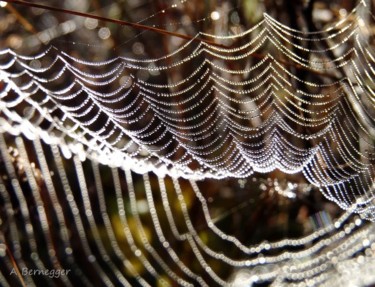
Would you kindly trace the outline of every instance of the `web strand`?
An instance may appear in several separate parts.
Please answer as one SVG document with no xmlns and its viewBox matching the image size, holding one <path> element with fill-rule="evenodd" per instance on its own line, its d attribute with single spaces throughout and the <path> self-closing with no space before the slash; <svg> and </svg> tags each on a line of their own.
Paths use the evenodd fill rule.
<svg viewBox="0 0 375 287">
<path fill-rule="evenodd" d="M 244 245 L 234 237 L 220 230 L 212 219 L 207 201 L 200 190 L 196 182 L 169 178 L 159 178 L 152 174 L 144 174 L 140 179 L 144 186 L 142 194 L 136 194 L 134 188 L 134 180 L 139 177 L 130 171 L 113 168 L 111 173 L 114 188 L 113 192 L 103 192 L 102 185 L 108 186 L 107 179 L 103 179 L 104 170 L 111 170 L 94 162 L 81 162 L 76 155 L 64 165 L 57 145 L 47 146 L 38 140 L 30 141 L 22 137 L 16 137 L 16 147 L 7 139 L 1 136 L 1 152 L 4 159 L 11 154 L 19 154 L 16 160 L 8 166 L 9 178 L 0 186 L 8 191 L 1 194 L 4 198 L 11 196 L 23 200 L 21 194 L 11 194 L 17 189 L 17 182 L 23 186 L 22 177 L 28 176 L 28 182 L 46 180 L 46 188 L 51 197 L 58 193 L 54 206 L 62 205 L 62 209 L 51 208 L 47 203 L 49 199 L 41 196 L 43 189 L 29 187 L 34 190 L 35 203 L 25 201 L 24 223 L 28 221 L 46 223 L 45 228 L 49 232 L 37 233 L 49 242 L 49 255 L 37 256 L 36 244 L 34 254 L 29 258 L 25 255 L 15 256 L 17 265 L 23 268 L 30 268 L 35 264 L 43 269 L 45 262 L 52 261 L 54 267 L 74 266 L 72 276 L 63 278 L 65 286 L 70 286 L 78 275 L 83 285 L 91 285 L 99 279 L 107 286 L 117 285 L 132 286 L 128 276 L 124 277 L 123 269 L 143 286 L 150 286 L 155 279 L 167 278 L 183 286 L 191 286 L 196 283 L 209 286 L 211 281 L 221 285 L 230 284 L 209 268 L 213 259 L 240 272 L 244 270 L 249 273 L 260 264 L 265 267 L 263 272 L 258 272 L 246 279 L 261 282 L 290 280 L 297 282 L 306 278 L 320 282 L 328 282 L 329 278 L 335 274 L 337 264 L 344 261 L 374 245 L 373 226 L 352 215 L 350 211 L 331 221 L 323 211 L 316 219 L 323 224 L 306 237 L 269 242 L 265 241 L 248 247 Z M 226 250 L 217 250 L 202 238 L 195 225 L 187 208 L 189 204 L 187 200 L 186 184 L 190 185 L 194 195 L 199 201 L 205 217 L 205 227 L 210 236 L 217 237 L 227 245 Z M 25 248 L 25 244 L 33 246 L 36 233 L 28 233 L 28 241 L 18 241 L 29 228 L 13 234 L 7 232 L 5 237 L 6 243 L 15 255 L 17 253 L 17 246 Z M 181 243 L 188 244 L 199 263 L 201 271 L 193 271 L 186 265 L 186 261 L 174 251 Z M 41 153 L 52 154 L 54 160 L 44 161 L 42 157 L 36 162 L 30 162 L 29 158 Z M 53 215 L 60 221 L 62 229 L 41 219 Z M 77 260 L 71 255 L 83 248 L 87 261 Z M 64 226 L 78 231 L 73 238 L 54 234 L 65 234 Z M 90 278 L 82 275 L 89 269 L 94 269 L 99 276 Z M 116 207 L 112 211 L 107 208 L 111 196 L 115 196 Z M 30 213 L 25 210 L 31 210 L 34 204 L 47 207 Z M 160 217 L 167 215 L 169 226 L 160 224 Z M 238 259 L 232 258 L 233 248 L 242 254 Z M 145 223 L 149 218 L 153 223 L 154 229 L 150 230 Z M 94 207 L 99 203 L 101 213 L 94 215 Z M 38 227 L 31 223 L 29 232 L 36 231 Z M 28 286 L 34 286 L 33 277 L 29 277 Z M 33 147 L 34 151 L 26 151 L 26 144 Z M 97 192 L 88 192 L 93 183 Z M 81 189 L 72 188 L 77 180 Z M 111 243 L 110 247 L 103 245 L 109 238 Z M 13 188 L 7 188 L 9 181 L 13 182 Z M 177 221 L 180 212 L 184 221 Z M 95 181 L 92 182 L 88 173 L 94 176 Z M 175 189 L 166 191 L 166 185 Z M 73 214 L 77 215 L 74 221 L 70 219 Z M 183 273 L 175 273 L 176 268 L 180 269 Z M 158 181 L 157 191 L 153 188 Z M 28 189 L 23 187 L 24 195 Z M 143 203 L 149 207 L 144 210 Z M 74 172 L 68 169 L 72 165 Z M 8 214 L 10 221 L 13 216 Z M 185 191 L 180 188 L 183 184 Z M 159 209 L 161 204 L 164 210 Z"/>
<path fill-rule="evenodd" d="M 300 31 L 283 24 L 265 13 L 260 21 L 251 28 L 232 35 L 213 35 L 202 31 L 194 37 L 183 37 L 186 41 L 170 52 L 156 58 L 120 56 L 98 61 L 74 55 L 53 45 L 34 55 L 22 55 L 11 49 L 0 50 L 0 160 L 2 173 L 0 179 L 0 281 L 5 287 L 20 283 L 11 273 L 15 263 L 19 270 L 71 270 L 70 275 L 53 278 L 42 276 L 24 276 L 26 286 L 45 285 L 56 279 L 62 286 L 159 286 L 250 286 L 257 284 L 289 285 L 328 285 L 336 282 L 363 285 L 375 282 L 373 271 L 375 243 L 374 222 L 375 217 L 374 74 L 375 57 L 364 17 L 372 16 L 363 2 L 343 19 L 319 31 Z M 249 209 L 245 222 L 255 233 L 257 220 L 263 216 L 262 201 L 270 210 L 284 207 L 283 203 L 307 197 L 310 205 L 316 192 L 335 204 L 327 204 L 308 215 L 300 208 L 294 220 L 304 216 L 311 221 L 298 229 L 298 236 L 281 236 L 271 240 L 245 241 L 240 230 L 232 231 L 230 225 L 242 219 L 241 213 Z M 270 173 L 302 177 L 296 183 L 257 179 Z M 235 199 L 226 199 L 225 186 L 237 181 Z M 361 280 L 345 274 L 347 268 L 364 272 Z M 253 194 L 245 198 L 241 198 L 241 189 Z M 222 207 L 216 202 L 215 196 L 226 202 Z M 135 27 L 144 28 L 143 24 L 131 24 Z M 11 252 L 12 257 L 7 256 L 4 250 Z"/>
<path fill-rule="evenodd" d="M 34 57 L 21 56 L 10 50 L 3 50 L 1 77 L 6 86 L 2 92 L 4 120 L 4 130 L 16 129 L 46 137 L 47 141 L 58 142 L 67 153 L 79 154 L 80 158 L 90 157 L 113 166 L 129 166 L 138 173 L 152 171 L 160 175 L 167 174 L 197 179 L 201 178 L 248 177 L 254 172 L 268 172 L 278 169 L 286 173 L 296 173 L 302 171 L 310 182 L 323 189 L 327 197 L 346 209 L 358 204 L 357 210 L 372 219 L 373 183 L 373 124 L 371 106 L 373 92 L 365 82 L 371 80 L 373 57 L 362 41 L 360 27 L 348 18 L 333 27 L 340 32 L 330 34 L 330 52 L 342 54 L 335 59 L 326 58 L 328 49 L 320 49 L 326 41 L 325 31 L 313 32 L 313 39 L 281 25 L 266 14 L 264 20 L 245 33 L 228 37 L 232 39 L 251 36 L 251 41 L 234 49 L 218 48 L 206 42 L 195 44 L 192 40 L 174 52 L 161 58 L 140 60 L 133 58 L 118 57 L 104 62 L 90 62 L 75 58 L 53 47 Z M 184 80 L 162 84 L 136 78 L 138 71 L 169 73 L 187 66 L 193 61 L 200 64 Z M 343 70 L 346 74 L 339 81 L 325 79 L 323 83 L 303 79 L 283 65 L 286 60 L 313 71 L 330 71 Z M 301 41 L 313 41 L 315 48 L 307 51 L 313 56 L 304 60 L 294 53 L 294 49 L 306 49 L 301 46 L 287 47 L 288 37 L 296 37 Z M 240 63 L 259 51 L 266 56 L 255 65 L 242 69 L 225 68 L 228 63 Z M 281 56 L 280 61 L 266 48 Z M 360 149 L 358 145 L 366 145 L 366 150 Z M 217 38 L 213 34 L 205 37 Z M 292 85 L 296 80 L 300 86 Z M 359 187 L 353 192 L 353 185 Z M 352 17 L 357 16 L 354 9 Z M 333 139 L 337 146 L 331 145 Z"/>
</svg>

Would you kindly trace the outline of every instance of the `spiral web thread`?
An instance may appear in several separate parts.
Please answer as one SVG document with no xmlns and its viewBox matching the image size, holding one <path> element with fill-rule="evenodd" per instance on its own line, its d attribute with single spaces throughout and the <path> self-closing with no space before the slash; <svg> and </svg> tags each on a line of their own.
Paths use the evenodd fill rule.
<svg viewBox="0 0 375 287">
<path fill-rule="evenodd" d="M 285 239 L 274 242 L 264 242 L 251 246 L 245 246 L 234 237 L 224 233 L 217 228 L 210 214 L 207 202 L 194 180 L 185 180 L 167 177 L 163 178 L 147 173 L 142 175 L 142 192 L 135 192 L 134 175 L 130 170 L 103 167 L 94 161 L 82 162 L 76 154 L 65 165 L 59 148 L 56 144 L 44 145 L 39 138 L 30 142 L 20 135 L 9 141 L 2 136 L 0 141 L 2 157 L 8 177 L 2 179 L 1 201 L 7 208 L 2 211 L 2 218 L 9 226 L 8 242 L 20 269 L 27 268 L 50 269 L 72 269 L 72 276 L 57 278 L 65 286 L 89 286 L 93 284 L 97 286 L 134 286 L 135 282 L 142 286 L 152 286 L 155 279 L 168 285 L 174 282 L 181 286 L 210 286 L 214 283 L 223 286 L 231 283 L 246 286 L 256 282 L 272 282 L 277 285 L 289 282 L 304 284 L 328 285 L 339 282 L 347 284 L 365 284 L 374 280 L 372 270 L 374 265 L 373 252 L 375 245 L 374 225 L 353 216 L 349 210 L 334 220 L 324 213 L 317 217 L 318 228 L 305 237 L 294 239 Z M 192 224 L 182 187 L 192 190 L 200 203 L 205 222 L 205 229 L 210 231 L 208 237 L 224 241 L 228 248 L 218 251 L 203 239 L 197 227 Z M 186 261 L 179 257 L 178 249 L 188 244 L 199 263 L 199 270 L 193 271 Z M 219 277 L 210 266 L 214 262 L 230 266 L 236 275 L 227 281 Z M 16 279 L 9 275 L 13 267 L 10 261 L 2 257 L 2 284 Z M 48 277 L 38 278 L 25 276 L 27 287 L 47 283 Z M 346 266 L 361 270 L 362 277 L 351 277 Z M 115 214 L 108 211 L 108 200 L 111 196 L 115 198 Z M 48 249 L 47 254 L 40 253 L 39 249 L 42 241 Z M 173 185 L 173 194 L 167 194 L 165 185 Z M 176 218 L 182 215 L 185 225 L 178 225 Z M 162 216 L 167 216 L 168 225 L 160 225 Z M 234 249 L 241 254 L 240 259 L 233 259 Z M 89 188 L 94 183 L 97 193 L 90 192 Z M 144 224 L 152 220 L 153 230 Z M 162 205 L 163 211 L 156 209 L 155 204 Z M 147 204 L 147 213 L 142 206 L 141 202 Z M 30 162 L 30 158 L 38 158 L 38 162 Z M 153 237 L 157 238 L 151 246 L 150 242 Z M 32 152 L 26 150 L 26 146 L 32 147 Z M 111 177 L 103 179 L 103 173 Z M 44 182 L 40 189 L 38 181 Z M 141 265 L 142 276 L 138 273 Z M 108 190 L 104 190 L 104 180 Z"/>
<path fill-rule="evenodd" d="M 4 286 L 17 280 L 9 274 L 14 265 L 6 252 L 10 249 L 19 268 L 55 269 L 72 268 L 72 275 L 55 279 L 65 286 L 98 284 L 103 286 L 173 284 L 185 286 L 238 285 L 248 286 L 255 282 L 270 282 L 276 285 L 291 283 L 329 285 L 333 282 L 365 284 L 373 281 L 374 225 L 364 220 L 374 220 L 374 98 L 373 84 L 375 56 L 369 43 L 371 38 L 365 19 L 371 15 L 363 1 L 343 20 L 322 31 L 306 33 L 288 28 L 266 14 L 258 24 L 243 33 L 230 36 L 218 36 L 201 33 L 196 35 L 223 44 L 231 44 L 230 49 L 207 42 L 191 40 L 169 55 L 156 59 L 141 59 L 118 57 L 103 62 L 92 62 L 74 57 L 53 46 L 36 56 L 23 56 L 9 49 L 0 51 L 0 79 L 2 86 L 0 93 L 0 147 L 5 174 L 1 180 L 2 222 L 7 224 L 8 231 L 3 234 L 0 280 Z M 320 224 L 305 237 L 268 242 L 247 246 L 235 237 L 218 228 L 210 212 L 209 204 L 196 181 L 206 179 L 249 178 L 254 172 L 267 173 L 277 169 L 288 174 L 302 173 L 309 184 L 346 211 L 333 220 L 324 212 L 317 216 Z M 229 248 L 217 250 L 211 239 L 205 239 L 191 218 L 186 190 L 190 190 L 204 217 L 204 230 Z M 164 72 L 172 74 L 175 69 L 190 69 L 191 73 L 182 79 L 159 81 Z M 52 284 L 47 277 L 25 277 L 27 285 Z M 180 257 L 178 249 L 189 248 L 194 256 L 195 266 Z M 216 273 L 214 265 L 231 267 L 231 276 L 224 278 Z M 346 274 L 348 268 L 359 268 L 363 276 L 357 279 Z M 42 252 L 37 242 L 44 242 L 48 252 Z M 148 73 L 148 80 L 142 80 L 139 71 Z M 161 217 L 166 219 L 168 226 L 161 225 Z M 154 229 L 144 225 L 150 222 Z"/>
</svg>

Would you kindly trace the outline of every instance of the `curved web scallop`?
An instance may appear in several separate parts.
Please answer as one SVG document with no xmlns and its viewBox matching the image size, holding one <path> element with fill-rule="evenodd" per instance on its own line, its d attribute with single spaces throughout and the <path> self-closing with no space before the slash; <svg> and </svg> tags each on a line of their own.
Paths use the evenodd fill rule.
<svg viewBox="0 0 375 287">
<path fill-rule="evenodd" d="M 42 269 L 73 269 L 71 276 L 57 278 L 63 285 L 74 285 L 77 281 L 84 285 L 99 284 L 107 286 L 170 284 L 202 286 L 272 282 L 276 285 L 291 282 L 302 284 L 306 279 L 321 285 L 336 280 L 349 280 L 341 270 L 347 265 L 364 270 L 363 280 L 375 280 L 366 267 L 373 266 L 373 225 L 363 219 L 374 220 L 374 190 L 373 53 L 368 41 L 364 17 L 371 14 L 362 2 L 344 19 L 322 31 L 302 32 L 289 28 L 267 14 L 249 30 L 230 36 L 216 36 L 202 32 L 169 54 L 156 59 L 117 57 L 104 61 L 92 61 L 74 56 L 53 45 L 35 56 L 24 56 L 8 48 L 0 52 L 1 107 L 0 122 L 2 163 L 5 175 L 1 182 L 3 214 L 10 226 L 4 236 L 5 247 L 13 252 L 17 266 Z M 335 219 L 324 211 L 315 215 L 316 226 L 300 237 L 248 244 L 221 225 L 217 212 L 232 214 L 241 208 L 215 211 L 206 193 L 201 188 L 201 180 L 217 182 L 236 179 L 240 182 L 276 171 L 291 175 L 302 173 L 307 187 L 321 193 L 346 212 L 335 212 Z M 276 180 L 271 189 L 290 198 L 298 195 L 290 190 L 301 188 L 302 182 L 283 189 Z M 2 282 L 14 282 L 8 271 L 12 269 L 12 260 L 2 257 Z M 28 287 L 51 279 L 26 277 Z M 179 255 L 180 248 L 189 250 L 195 264 Z M 48 254 L 41 253 L 36 241 L 47 245 Z M 197 220 L 192 211 L 192 201 L 201 218 Z M 183 77 L 171 76 L 178 70 L 186 71 Z M 143 79 L 140 72 L 148 73 L 148 79 Z"/>
</svg>

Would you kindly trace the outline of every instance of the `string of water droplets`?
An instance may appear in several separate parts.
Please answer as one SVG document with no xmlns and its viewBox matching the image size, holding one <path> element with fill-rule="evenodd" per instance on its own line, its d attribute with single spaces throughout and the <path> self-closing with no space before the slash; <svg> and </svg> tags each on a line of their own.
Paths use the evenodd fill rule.
<svg viewBox="0 0 375 287">
<path fill-rule="evenodd" d="M 341 278 L 344 274 L 339 266 L 347 264 L 357 267 L 363 265 L 373 266 L 375 245 L 374 225 L 352 215 L 351 210 L 332 220 L 325 211 L 316 217 L 318 224 L 311 234 L 295 239 L 291 238 L 273 242 L 264 242 L 247 247 L 234 237 L 220 230 L 211 216 L 207 201 L 195 181 L 168 177 L 162 178 L 148 173 L 138 176 L 127 169 L 110 168 L 88 160 L 82 163 L 77 155 L 66 161 L 57 145 L 46 145 L 39 138 L 31 141 L 21 136 L 12 137 L 0 135 L 0 149 L 6 173 L 1 180 L 1 199 L 8 208 L 2 211 L 3 224 L 11 229 L 3 233 L 1 247 L 2 255 L 5 248 L 12 249 L 17 267 L 31 269 L 72 269 L 71 275 L 54 278 L 66 286 L 73 286 L 78 282 L 83 286 L 101 285 L 110 286 L 133 286 L 135 281 L 142 286 L 152 286 L 157 282 L 168 285 L 176 283 L 182 286 L 212 286 L 212 284 L 241 286 L 264 282 L 273 282 L 276 286 L 289 282 L 303 285 L 307 281 L 316 284 L 329 284 L 333 278 Z M 204 227 L 194 225 L 189 208 L 189 188 L 198 201 L 205 220 Z M 8 256 L 1 255 L 2 284 L 15 284 L 17 277 L 9 275 L 14 267 Z M 213 262 L 229 266 L 232 274 L 230 278 L 221 278 L 215 271 Z M 35 286 L 48 283 L 48 277 L 25 276 L 27 286 Z M 183 246 L 190 248 L 196 259 L 181 258 L 177 251 Z M 217 251 L 213 243 L 217 240 L 223 241 L 226 247 Z M 46 242 L 47 253 L 39 252 L 40 242 Z M 370 273 L 360 280 L 374 280 Z M 144 185 L 135 191 L 135 181 Z M 169 224 L 159 224 L 165 215 Z M 199 264 L 193 268 L 191 264 L 194 260 Z M 23 228 L 16 228 L 17 222 L 22 224 Z M 217 239 L 207 241 L 206 236 Z M 95 185 L 95 192 L 89 192 Z M 201 230 L 209 234 L 204 236 Z M 181 216 L 183 221 L 177 220 Z"/>
<path fill-rule="evenodd" d="M 54 283 L 66 286 L 197 286 L 249 286 L 266 283 L 275 285 L 366 285 L 375 282 L 373 273 L 375 244 L 374 225 L 364 219 L 374 219 L 374 133 L 373 52 L 367 38 L 370 32 L 363 17 L 371 15 L 362 1 L 345 19 L 319 32 L 303 32 L 294 30 L 265 14 L 262 21 L 249 30 L 230 36 L 211 35 L 203 32 L 171 53 L 157 59 L 118 57 L 100 62 L 89 61 L 52 46 L 38 55 L 25 56 L 9 49 L 0 51 L 0 162 L 3 173 L 0 179 L 0 283 L 5 286 L 19 284 L 18 278 L 11 274 L 12 268 L 71 270 L 70 275 L 57 278 L 24 276 L 27 286 L 42 286 Z M 328 198 L 347 211 L 332 219 L 326 210 L 311 217 L 314 228 L 300 237 L 246 244 L 234 235 L 220 227 L 220 220 L 241 206 L 215 214 L 199 179 L 223 180 L 233 177 L 246 181 L 255 172 L 268 173 L 276 169 L 292 174 L 302 172 L 310 188 L 317 188 Z M 293 198 L 296 194 L 275 184 L 275 191 Z M 346 270 L 359 270 L 361 277 L 350 276 Z M 175 76 L 177 70 L 190 71 L 183 77 Z M 200 220 L 193 219 L 196 213 L 203 215 Z M 299 52 L 306 52 L 309 57 L 301 57 Z M 143 20 L 149 20 L 162 11 Z"/>
<path fill-rule="evenodd" d="M 360 4 L 349 16 L 326 30 L 307 33 L 293 30 L 279 23 L 266 14 L 263 20 L 247 31 L 233 36 L 217 36 L 201 33 L 196 36 L 232 42 L 232 48 L 221 48 L 203 41 L 195 43 L 194 38 L 172 53 L 157 59 L 139 59 L 119 57 L 102 62 L 92 62 L 73 57 L 53 46 L 37 56 L 22 56 L 9 49 L 1 51 L 0 79 L 6 84 L 1 93 L 2 129 L 9 132 L 20 130 L 31 139 L 37 135 L 48 142 L 59 144 L 67 157 L 77 153 L 82 159 L 88 156 L 108 165 L 128 167 L 139 174 L 152 171 L 161 176 L 165 174 L 194 179 L 236 177 L 247 177 L 255 171 L 263 173 L 278 169 L 286 173 L 302 172 L 310 182 L 321 188 L 325 196 L 347 210 L 356 204 L 356 211 L 371 219 L 373 215 L 374 185 L 373 105 L 372 76 L 373 55 L 370 48 L 363 39 L 363 20 L 356 10 L 366 8 Z M 195 65 L 184 79 L 162 84 L 159 80 L 163 73 L 173 73 L 174 69 L 187 69 Z M 297 38 L 301 43 L 312 42 L 313 47 L 308 50 L 310 57 L 305 59 L 298 56 L 297 50 L 307 50 L 288 39 Z M 147 71 L 151 77 L 147 82 L 137 78 L 136 71 Z M 303 69 L 311 72 L 311 79 L 300 78 L 296 72 Z M 235 45 L 236 40 L 250 39 L 245 44 Z M 330 60 L 328 52 L 333 53 L 337 57 Z M 329 48 L 324 48 L 328 38 L 331 44 Z"/>
</svg>

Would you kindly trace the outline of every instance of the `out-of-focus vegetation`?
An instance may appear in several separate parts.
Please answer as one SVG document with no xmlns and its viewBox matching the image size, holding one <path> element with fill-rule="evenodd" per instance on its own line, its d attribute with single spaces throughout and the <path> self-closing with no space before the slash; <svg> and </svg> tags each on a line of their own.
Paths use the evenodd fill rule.
<svg viewBox="0 0 375 287">
<path fill-rule="evenodd" d="M 277 170 L 268 174 L 254 174 L 251 178 L 218 180 L 208 179 L 197 183 L 208 204 L 208 208 L 214 223 L 224 232 L 234 236 L 246 245 L 286 238 L 296 238 L 311 232 L 340 213 L 339 208 L 326 200 L 317 189 L 308 184 L 301 174 L 287 175 Z M 185 40 L 152 32 L 67 14 L 20 6 L 9 3 L 0 9 L 0 48 L 9 47 L 20 53 L 31 55 L 48 45 L 52 45 L 72 56 L 95 61 L 110 59 L 116 56 L 133 57 L 140 59 L 160 57 L 174 51 L 183 44 Z M 274 0 L 254 1 L 182 1 L 172 8 L 175 2 L 167 1 L 116 1 L 84 0 L 52 1 L 47 5 L 97 14 L 104 17 L 124 20 L 167 30 L 176 33 L 194 36 L 199 32 L 223 35 L 243 32 L 261 20 L 265 12 L 283 23 L 296 29 L 304 29 L 303 10 L 306 1 L 278 1 Z M 124 178 L 120 177 L 129 228 L 137 244 L 142 245 L 144 238 L 159 251 L 164 249 L 155 231 L 148 207 L 143 176 L 133 175 L 137 208 L 143 228 L 143 233 L 139 233 L 139 223 L 133 212 Z M 124 224 L 120 218 L 110 168 L 99 166 L 109 219 L 122 252 L 133 265 L 136 272 L 129 269 L 124 271 L 134 285 L 138 284 L 136 273 L 143 276 L 147 273 L 144 266 L 140 264 L 134 252 L 128 248 Z M 210 237 L 199 200 L 188 181 L 181 179 L 182 195 L 192 222 L 201 240 L 218 250 L 227 248 L 226 242 Z M 311 16 L 317 28 L 321 29 L 346 15 L 355 5 L 354 1 L 315 1 Z M 182 234 L 189 231 L 171 178 L 167 178 L 165 186 L 173 216 Z M 149 71 L 139 71 L 136 77 L 142 80 L 165 83 L 169 81 L 175 82 L 187 76 L 195 67 L 191 65 L 190 70 L 175 69 L 151 76 Z M 184 263 L 198 274 L 201 269 L 187 243 L 176 241 L 173 234 L 165 234 Z M 167 216 L 164 212 L 157 177 L 150 175 L 150 183 L 154 191 L 154 203 L 161 225 L 169 225 Z M 93 209 L 93 217 L 97 219 L 99 233 L 88 235 L 89 240 L 99 236 L 111 251 L 111 244 L 106 231 L 107 225 Z M 93 178 L 87 187 L 94 206 L 97 199 L 97 185 L 92 174 L 90 160 L 82 163 L 88 178 Z M 207 262 L 220 276 L 228 278 L 233 275 L 230 267 L 220 264 L 219 260 L 212 260 Z M 24 176 L 22 159 L 17 156 L 16 149 L 9 149 L 21 183 Z M 75 179 L 75 170 L 70 159 L 63 163 L 72 173 L 67 176 Z M 38 183 L 42 194 L 47 192 L 45 179 L 42 175 Z M 78 198 L 81 192 L 78 182 L 73 182 L 73 195 Z M 10 185 L 2 159 L 1 168 L 5 185 Z M 167 275 L 163 273 L 162 280 L 153 282 L 157 286 L 164 282 L 170 283 Z M 84 211 L 83 201 L 77 200 L 80 213 Z M 8 146 L 14 146 L 11 136 L 7 136 Z M 2 222 L 3 233 L 8 233 L 6 222 Z M 69 230 L 71 239 L 75 239 L 75 230 Z M 79 241 L 73 250 L 79 254 Z M 37 164 L 33 172 L 41 173 Z M 88 275 L 96 272 L 87 267 Z M 48 251 L 38 247 L 42 255 Z M 47 157 L 53 158 L 53 154 L 48 152 Z M 41 64 L 35 61 L 36 67 Z"/>
</svg>

